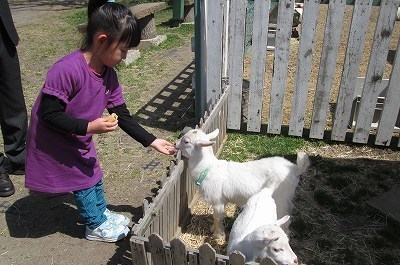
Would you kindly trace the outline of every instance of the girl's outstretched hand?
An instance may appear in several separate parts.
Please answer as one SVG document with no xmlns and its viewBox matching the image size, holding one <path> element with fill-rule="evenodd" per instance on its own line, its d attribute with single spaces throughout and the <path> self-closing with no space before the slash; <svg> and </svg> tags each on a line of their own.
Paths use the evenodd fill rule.
<svg viewBox="0 0 400 265">
<path fill-rule="evenodd" d="M 159 152 L 164 154 L 169 155 L 175 154 L 177 150 L 174 145 L 167 141 L 163 139 L 156 139 L 149 145 Z"/>
<path fill-rule="evenodd" d="M 114 131 L 117 128 L 118 124 L 118 120 L 117 120 L 113 122 L 108 122 L 107 119 L 109 118 L 99 118 L 95 120 L 90 122 L 89 122 L 87 130 L 88 135 L 89 134 L 100 134 Z"/>
</svg>

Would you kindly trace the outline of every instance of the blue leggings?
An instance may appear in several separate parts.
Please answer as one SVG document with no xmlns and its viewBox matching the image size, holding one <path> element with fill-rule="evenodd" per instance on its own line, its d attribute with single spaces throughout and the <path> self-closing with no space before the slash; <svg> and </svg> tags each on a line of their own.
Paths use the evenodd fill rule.
<svg viewBox="0 0 400 265">
<path fill-rule="evenodd" d="M 76 191 L 73 192 L 78 210 L 80 215 L 84 221 L 85 225 L 91 229 L 94 229 L 98 227 L 107 220 L 107 217 L 103 214 L 106 209 L 107 203 L 104 197 L 103 188 L 103 184 L 100 180 L 96 185 L 90 188 Z"/>
</svg>

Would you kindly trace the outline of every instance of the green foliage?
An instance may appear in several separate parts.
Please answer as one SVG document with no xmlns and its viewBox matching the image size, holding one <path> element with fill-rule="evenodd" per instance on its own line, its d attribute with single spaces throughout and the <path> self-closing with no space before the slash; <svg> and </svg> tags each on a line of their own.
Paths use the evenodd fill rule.
<svg viewBox="0 0 400 265">
<path fill-rule="evenodd" d="M 80 24 L 88 22 L 87 21 L 87 9 L 85 8 L 80 8 L 71 11 L 67 13 L 66 17 L 66 21 L 70 24 L 76 26 Z"/>
<path fill-rule="evenodd" d="M 224 149 L 221 155 L 221 159 L 231 160 L 241 162 L 265 157 L 276 156 L 292 156 L 288 159 L 295 160 L 296 151 L 301 149 L 312 142 L 308 142 L 302 138 L 298 138 L 282 136 L 260 135 L 254 134 L 228 133 L 228 139 L 224 145 Z"/>
</svg>

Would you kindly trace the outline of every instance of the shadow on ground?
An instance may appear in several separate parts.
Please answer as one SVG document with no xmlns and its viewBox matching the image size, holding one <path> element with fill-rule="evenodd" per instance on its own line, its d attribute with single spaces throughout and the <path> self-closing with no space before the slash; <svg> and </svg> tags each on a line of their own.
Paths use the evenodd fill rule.
<svg viewBox="0 0 400 265">
<path fill-rule="evenodd" d="M 169 83 L 145 105 L 134 114 L 134 116 L 141 125 L 152 127 L 174 132 L 182 129 L 186 126 L 195 127 L 194 98 L 194 90 L 191 86 L 192 78 L 194 71 L 194 64 L 193 62 L 184 69 Z"/>
<path fill-rule="evenodd" d="M 16 201 L 10 205 L 0 205 L 6 208 L 5 215 L 8 229 L 11 237 L 16 238 L 32 238 L 36 239 L 59 233 L 76 238 L 83 238 L 85 232 L 85 228 L 77 210 L 75 206 L 75 201 L 72 193 L 56 196 L 52 196 L 40 195 L 32 192 L 31 194 Z M 107 264 L 132 264 L 130 250 L 129 237 L 116 243 L 117 248 L 113 256 L 108 260 Z M 108 208 L 113 211 L 120 212 L 130 212 L 133 217 L 133 222 L 137 222 L 142 213 L 142 208 L 129 205 L 120 205 L 116 206 L 108 204 Z"/>
</svg>

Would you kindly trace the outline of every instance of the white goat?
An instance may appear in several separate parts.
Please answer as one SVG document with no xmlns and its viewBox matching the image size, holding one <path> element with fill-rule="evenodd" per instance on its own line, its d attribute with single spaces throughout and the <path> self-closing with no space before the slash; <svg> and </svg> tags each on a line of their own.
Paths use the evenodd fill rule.
<svg viewBox="0 0 400 265">
<path fill-rule="evenodd" d="M 211 140 L 218 136 L 219 131 L 218 129 L 209 134 L 207 134 L 198 129 L 193 129 L 188 132 L 176 142 L 176 146 L 188 160 L 188 170 L 192 178 L 200 188 L 200 193 L 204 201 L 212 205 L 213 211 L 214 223 L 212 229 L 215 237 L 219 237 L 224 236 L 223 220 L 224 208 L 227 203 L 233 203 L 239 206 L 243 206 L 251 196 L 257 193 L 263 188 L 269 188 L 274 191 L 273 196 L 277 205 L 277 214 L 279 218 L 289 213 L 292 208 L 292 199 L 299 180 L 298 175 L 304 173 L 309 165 L 309 159 L 307 154 L 303 152 L 299 152 L 297 156 L 297 165 L 281 157 L 273 157 L 242 163 L 223 160 L 218 160 L 215 156 L 211 147 L 215 142 Z"/>
<path fill-rule="evenodd" d="M 254 261 L 259 262 L 266 257 L 270 258 L 275 264 L 284 265 L 294 265 L 298 264 L 297 257 L 289 245 L 289 241 L 287 236 L 281 227 L 281 225 L 287 222 L 290 217 L 286 215 L 277 221 L 276 206 L 270 189 L 265 188 L 250 198 L 237 218 L 234 223 L 231 230 L 227 250 L 228 254 L 235 250 L 242 252 L 245 256 L 247 261 Z"/>
</svg>

